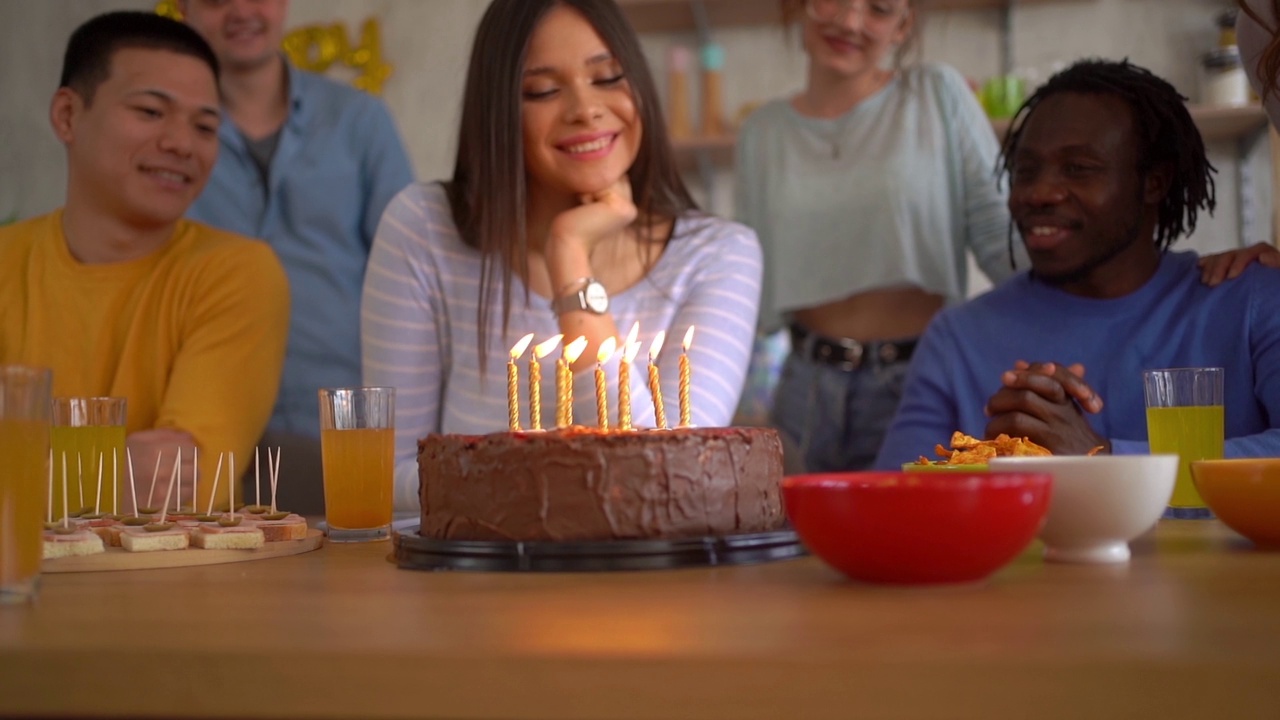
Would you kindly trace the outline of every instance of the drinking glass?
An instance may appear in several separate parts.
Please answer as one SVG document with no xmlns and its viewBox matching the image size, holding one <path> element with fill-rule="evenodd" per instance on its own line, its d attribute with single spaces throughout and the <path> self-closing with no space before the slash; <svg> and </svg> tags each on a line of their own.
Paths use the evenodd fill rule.
<svg viewBox="0 0 1280 720">
<path fill-rule="evenodd" d="M 1178 454 L 1180 458 L 1178 475 L 1165 517 L 1188 519 L 1213 517 L 1191 482 L 1190 463 L 1198 460 L 1222 458 L 1224 453 L 1224 372 L 1222 368 L 1176 368 L 1144 371 L 1143 376 L 1150 453 L 1155 454 Z"/>
<path fill-rule="evenodd" d="M 351 542 L 386 539 L 390 537 L 393 502 L 394 428 L 394 388 L 388 387 L 320 388 L 319 397 L 324 490 L 327 533 L 330 541 Z"/>
<path fill-rule="evenodd" d="M 117 513 L 120 494 L 128 478 L 124 475 L 127 401 L 122 397 L 55 397 L 52 403 L 52 442 L 55 479 L 53 486 L 53 520 L 62 517 L 62 477 L 64 457 L 66 466 L 67 507 L 72 517 L 92 513 Z"/>
<path fill-rule="evenodd" d="M 36 592 L 42 556 L 42 518 L 46 509 L 49 472 L 51 370 L 11 365 L 0 367 L 0 604 L 19 603 L 31 600 Z"/>
</svg>

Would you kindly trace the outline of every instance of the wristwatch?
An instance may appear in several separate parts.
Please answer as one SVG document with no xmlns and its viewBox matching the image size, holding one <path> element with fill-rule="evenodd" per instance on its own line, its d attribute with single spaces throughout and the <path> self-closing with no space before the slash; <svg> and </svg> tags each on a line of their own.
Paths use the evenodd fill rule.
<svg viewBox="0 0 1280 720">
<path fill-rule="evenodd" d="M 555 299 L 552 303 L 552 309 L 557 316 L 569 311 L 583 310 L 600 316 L 608 311 L 609 301 L 607 292 L 602 284 L 594 278 L 586 277 L 573 282 L 569 287 L 578 286 L 577 292 Z"/>
</svg>

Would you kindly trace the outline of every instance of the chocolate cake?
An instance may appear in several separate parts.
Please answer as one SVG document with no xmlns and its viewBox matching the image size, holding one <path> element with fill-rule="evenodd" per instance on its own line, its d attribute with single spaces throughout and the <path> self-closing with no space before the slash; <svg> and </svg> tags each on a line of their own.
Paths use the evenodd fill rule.
<svg viewBox="0 0 1280 720">
<path fill-rule="evenodd" d="M 431 435 L 419 442 L 421 535 L 437 539 L 470 540 L 574 541 L 715 536 L 776 530 L 785 522 L 780 491 L 782 460 L 780 439 L 773 429 L 746 427 L 608 432 L 584 428 L 538 432 L 516 432 L 485 435 Z"/>
</svg>

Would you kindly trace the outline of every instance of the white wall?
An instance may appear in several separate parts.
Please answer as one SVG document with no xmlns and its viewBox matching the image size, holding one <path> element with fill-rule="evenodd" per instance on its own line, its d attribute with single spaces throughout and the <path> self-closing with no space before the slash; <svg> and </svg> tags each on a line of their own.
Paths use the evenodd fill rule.
<svg viewBox="0 0 1280 720">
<path fill-rule="evenodd" d="M 420 179 L 446 176 L 451 168 L 458 109 L 471 35 L 486 4 L 480 0 L 294 0 L 289 21 L 295 26 L 343 19 L 353 33 L 365 17 L 380 17 L 385 55 L 396 69 L 383 94 L 399 124 Z M 0 221 L 14 214 L 25 218 L 52 209 L 61 203 L 65 181 L 62 152 L 47 127 L 47 103 L 56 83 L 66 36 L 81 21 L 110 8 L 153 8 L 151 0 L 3 0 L 0 9 Z M 1013 43 L 1016 67 L 1036 69 L 1044 77 L 1053 65 L 1087 55 L 1128 58 L 1173 81 L 1186 95 L 1197 98 L 1198 56 L 1216 41 L 1213 16 L 1230 2 L 1223 0 L 1064 0 L 1060 3 L 1019 7 L 1015 13 Z M 777 27 L 716 29 L 715 38 L 725 46 L 727 70 L 724 85 L 726 112 L 732 116 L 741 105 L 794 91 L 802 80 L 803 54 Z M 937 12 L 925 18 L 923 41 L 924 58 L 949 62 L 971 77 L 981 78 L 999 71 L 999 12 L 985 10 Z M 1238 240 L 1237 180 L 1240 169 L 1233 143 L 1217 143 L 1210 154 L 1218 170 L 1219 207 L 1215 218 L 1203 218 L 1195 237 L 1182 245 L 1208 251 L 1234 246 Z M 1256 181 L 1257 227 L 1252 241 L 1267 238 L 1270 230 L 1269 159 L 1264 142 L 1249 164 Z M 643 41 L 660 83 L 666 47 L 676 42 L 693 43 L 691 35 L 649 35 Z M 718 173 L 715 196 L 703 200 L 720 214 L 731 214 L 731 173 Z M 702 185 L 699 177 L 690 177 L 695 188 Z"/>
</svg>

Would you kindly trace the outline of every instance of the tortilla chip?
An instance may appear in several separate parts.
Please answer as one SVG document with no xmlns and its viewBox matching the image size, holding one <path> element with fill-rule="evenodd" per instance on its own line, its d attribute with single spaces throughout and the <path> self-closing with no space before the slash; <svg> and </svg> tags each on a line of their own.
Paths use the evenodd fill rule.
<svg viewBox="0 0 1280 720">
<path fill-rule="evenodd" d="M 980 440 L 956 430 L 951 439 L 951 451 L 940 445 L 935 446 L 935 453 L 943 460 L 932 462 L 922 456 L 918 459 L 921 465 L 954 465 L 971 464 L 986 465 L 992 457 L 1019 456 L 1047 456 L 1052 454 L 1049 450 L 1025 438 L 1014 438 L 1002 433 L 993 440 Z"/>
</svg>

